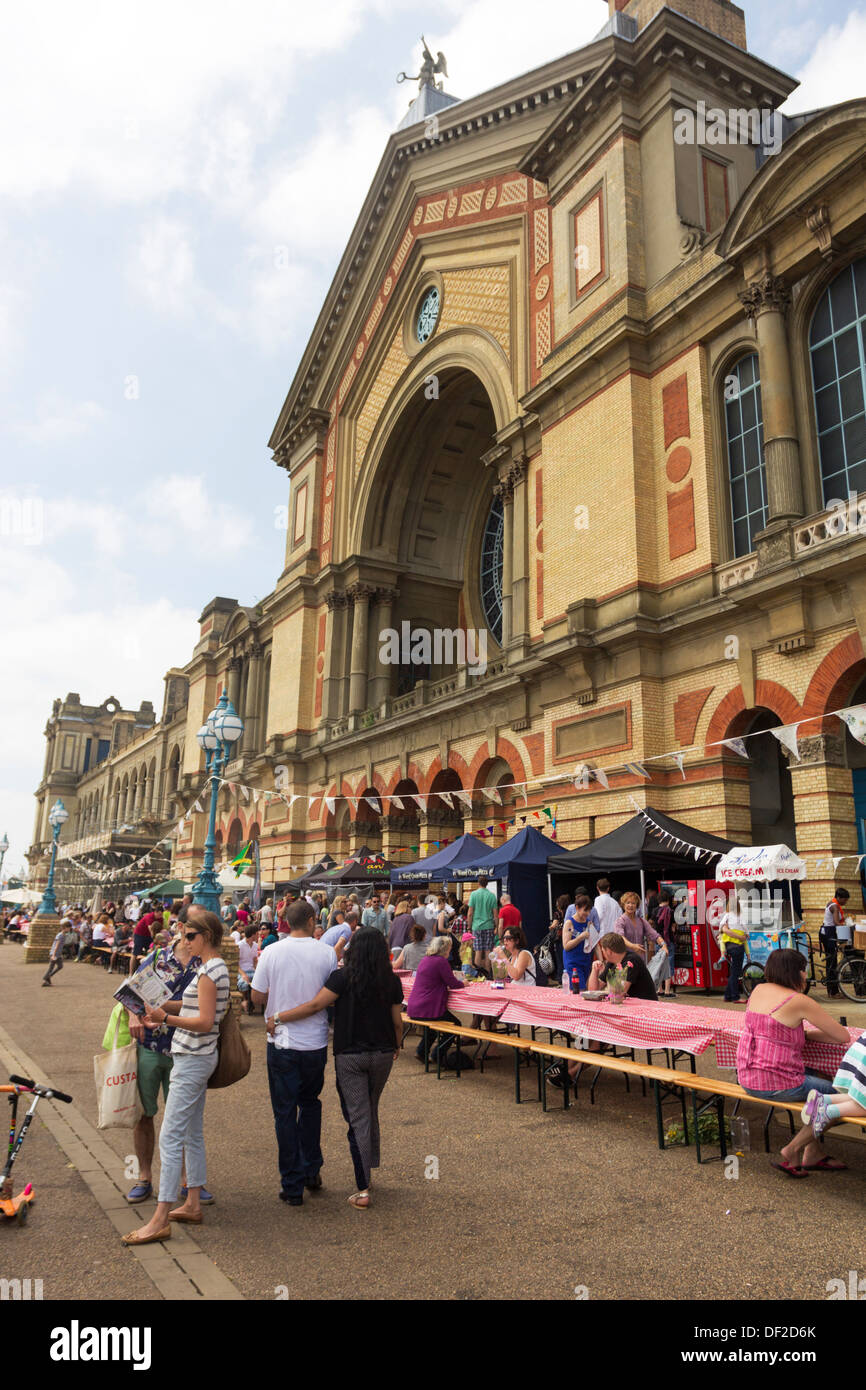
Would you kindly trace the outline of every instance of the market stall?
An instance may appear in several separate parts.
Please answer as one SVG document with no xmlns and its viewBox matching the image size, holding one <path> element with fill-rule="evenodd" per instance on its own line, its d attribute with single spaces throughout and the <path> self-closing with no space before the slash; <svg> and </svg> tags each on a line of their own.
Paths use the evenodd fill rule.
<svg viewBox="0 0 866 1390">
<path fill-rule="evenodd" d="M 473 878 L 475 875 L 471 868 L 491 856 L 491 850 L 480 838 L 467 833 L 461 836 L 434 855 L 411 864 L 393 868 L 390 877 L 392 886 L 396 888 L 406 888 L 422 886 L 431 883 L 444 884 Z M 498 877 L 492 873 L 489 877 Z"/>
<path fill-rule="evenodd" d="M 502 882 L 502 891 L 507 892 L 521 913 L 522 923 L 530 947 L 537 945 L 549 930 L 552 915 L 547 892 L 547 872 L 550 856 L 563 848 L 533 827 L 527 826 L 482 860 L 468 867 L 468 877 L 474 877 L 477 872 L 484 872 L 491 878 Z"/>
</svg>

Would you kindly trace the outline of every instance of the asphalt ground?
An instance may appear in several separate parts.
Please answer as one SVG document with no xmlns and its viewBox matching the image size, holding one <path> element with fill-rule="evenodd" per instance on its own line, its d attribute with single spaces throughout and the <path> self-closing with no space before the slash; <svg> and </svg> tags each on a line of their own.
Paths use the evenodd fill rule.
<svg viewBox="0 0 866 1390">
<path fill-rule="evenodd" d="M 586 1086 L 568 1113 L 554 1090 L 546 1116 L 535 1099 L 534 1071 L 524 1071 L 525 1105 L 514 1105 L 511 1055 L 461 1077 L 425 1075 L 408 1040 L 380 1104 L 384 1155 L 368 1212 L 354 1210 L 346 1201 L 355 1184 L 330 1062 L 323 1098 L 324 1188 L 296 1209 L 280 1203 L 275 1140 L 267 1086 L 264 1021 L 258 1017 L 241 1022 L 254 1057 L 250 1075 L 231 1089 L 209 1093 L 205 1121 L 209 1186 L 218 1198 L 201 1227 L 188 1231 L 198 1248 L 247 1299 L 548 1299 L 636 1300 L 827 1299 L 827 1281 L 866 1268 L 862 1224 L 866 1179 L 866 1143 L 831 1136 L 827 1150 L 850 1164 L 847 1174 L 814 1174 L 796 1184 L 771 1168 L 763 1149 L 760 1111 L 751 1110 L 751 1149 L 743 1153 L 734 1179 L 719 1161 L 697 1167 L 693 1149 L 658 1150 L 653 1099 L 612 1074 L 602 1078 L 592 1107 Z M 118 1242 L 125 1211 L 113 1221 L 39 1116 L 52 1102 L 42 1101 L 14 1170 L 16 1190 L 32 1180 L 37 1198 L 26 1227 L 0 1222 L 0 1277 L 42 1278 L 44 1299 L 161 1299 L 158 1276 Z M 22 948 L 6 943 L 0 950 L 0 1026 L 95 1127 L 97 1118 L 93 1068 L 118 981 L 96 965 L 68 963 L 49 991 L 40 987 L 44 967 L 24 965 Z M 106 1129 L 99 1134 L 115 1157 L 111 1178 L 125 1191 L 131 1131 Z M 830 1011 L 866 1028 L 866 1008 L 835 1000 Z M 712 1049 L 697 1061 L 699 1071 L 714 1074 Z M 129 1208 L 129 1230 L 152 1208 Z M 774 1123 L 775 1147 L 784 1142 L 788 1125 Z"/>
</svg>

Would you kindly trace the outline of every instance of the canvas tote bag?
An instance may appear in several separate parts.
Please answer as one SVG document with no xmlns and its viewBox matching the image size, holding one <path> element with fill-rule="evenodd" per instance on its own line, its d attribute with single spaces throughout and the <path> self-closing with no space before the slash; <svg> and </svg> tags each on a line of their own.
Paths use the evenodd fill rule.
<svg viewBox="0 0 866 1390">
<path fill-rule="evenodd" d="M 117 1035 L 120 1019 L 119 1014 L 116 1019 L 110 1051 L 102 1052 L 94 1057 L 94 1076 L 97 1094 L 98 1118 L 98 1130 L 112 1127 L 133 1128 L 143 1113 L 138 1090 L 138 1044 L 132 1040 L 127 1046 L 116 1047 Z"/>
</svg>

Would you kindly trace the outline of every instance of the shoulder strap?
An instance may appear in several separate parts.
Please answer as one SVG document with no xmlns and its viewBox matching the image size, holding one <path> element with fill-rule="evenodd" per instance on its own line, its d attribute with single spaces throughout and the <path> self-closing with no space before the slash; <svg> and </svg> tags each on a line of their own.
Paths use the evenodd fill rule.
<svg viewBox="0 0 866 1390">
<path fill-rule="evenodd" d="M 798 997 L 796 994 L 790 994 L 773 1009 L 770 1011 L 769 1016 L 771 1016 L 779 1009 L 792 999 Z"/>
</svg>

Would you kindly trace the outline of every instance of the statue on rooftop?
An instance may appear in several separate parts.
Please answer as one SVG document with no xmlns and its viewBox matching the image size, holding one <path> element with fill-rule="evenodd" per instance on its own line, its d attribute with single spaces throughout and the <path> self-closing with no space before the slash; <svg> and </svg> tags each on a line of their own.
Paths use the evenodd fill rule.
<svg viewBox="0 0 866 1390">
<path fill-rule="evenodd" d="M 401 72 L 397 78 L 398 83 L 407 80 L 419 80 L 419 91 L 426 86 L 443 91 L 443 84 L 435 82 L 435 76 L 438 72 L 448 77 L 445 55 L 439 50 L 435 62 L 426 42 L 426 40 L 422 34 L 423 54 L 423 60 L 420 73 L 414 76 Z"/>
</svg>

